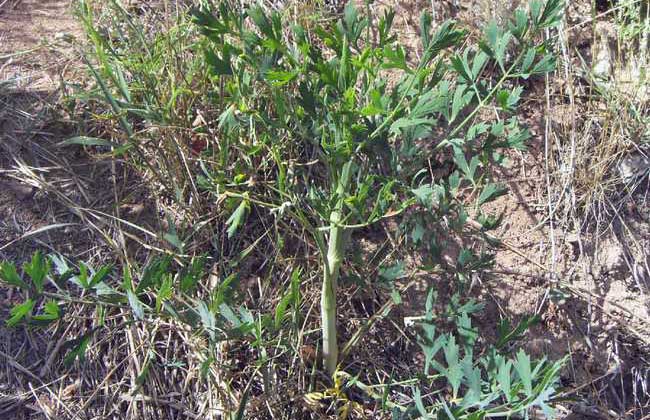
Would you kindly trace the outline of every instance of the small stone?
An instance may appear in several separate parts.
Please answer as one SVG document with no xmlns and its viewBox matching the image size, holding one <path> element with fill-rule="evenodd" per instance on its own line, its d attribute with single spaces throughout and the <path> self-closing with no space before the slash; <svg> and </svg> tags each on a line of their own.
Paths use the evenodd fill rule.
<svg viewBox="0 0 650 420">
<path fill-rule="evenodd" d="M 35 187 L 18 182 L 9 181 L 7 182 L 0 182 L 0 187 L 7 189 L 20 201 L 24 201 L 32 198 L 36 191 Z"/>
<path fill-rule="evenodd" d="M 640 153 L 637 153 L 624 157 L 618 164 L 619 174 L 625 183 L 629 183 L 642 176 L 650 172 L 650 159 L 646 156 Z"/>
<path fill-rule="evenodd" d="M 61 32 L 57 32 L 54 37 L 55 40 L 59 42 L 71 43 L 75 41 L 76 38 L 72 34 Z"/>
<path fill-rule="evenodd" d="M 608 240 L 603 243 L 599 250 L 599 260 L 603 269 L 607 272 L 614 272 L 619 271 L 625 266 L 625 257 L 623 247 L 618 243 L 612 240 Z"/>
<path fill-rule="evenodd" d="M 571 232 L 566 235 L 566 240 L 567 242 L 572 244 L 576 244 L 580 242 L 580 236 L 579 234 L 575 232 Z"/>
</svg>

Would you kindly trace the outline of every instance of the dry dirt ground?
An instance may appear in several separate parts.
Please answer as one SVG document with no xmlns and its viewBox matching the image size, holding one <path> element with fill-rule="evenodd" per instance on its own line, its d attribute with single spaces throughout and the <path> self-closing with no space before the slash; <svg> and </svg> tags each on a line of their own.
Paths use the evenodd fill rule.
<svg viewBox="0 0 650 420">
<path fill-rule="evenodd" d="M 73 207 L 95 207 L 102 188 L 107 183 L 106 168 L 93 165 L 56 145 L 74 133 L 74 125 L 66 117 L 59 105 L 70 87 L 62 81 L 75 81 L 80 68 L 79 57 L 65 40 L 82 35 L 80 28 L 72 13 L 71 2 L 64 0 L 0 0 L 0 260 L 12 260 L 21 264 L 39 249 L 49 252 L 56 250 L 74 259 L 89 258 L 102 254 L 103 246 L 94 232 L 82 224 Z M 69 418 L 77 417 L 64 409 L 65 389 L 72 382 L 64 379 L 52 382 L 49 371 L 53 361 L 47 362 L 48 356 L 58 353 L 57 343 L 46 343 L 39 337 L 5 328 L 3 321 L 0 333 L 0 419 L 41 418 L 55 418 L 59 409 Z M 0 293 L 0 315 L 4 320 L 16 298 L 4 288 Z M 49 193 L 55 189 L 63 193 L 58 195 Z"/>
<path fill-rule="evenodd" d="M 502 315 L 516 320 L 536 312 L 542 321 L 533 329 L 528 346 L 530 351 L 553 359 L 569 353 L 570 358 L 562 380 L 568 390 L 580 388 L 564 406 L 563 417 L 592 419 L 603 418 L 647 418 L 649 361 L 646 350 L 650 342 L 647 289 L 636 280 L 638 267 L 628 264 L 629 256 L 615 227 L 602 235 L 577 239 L 572 232 L 565 232 L 561 222 L 549 223 L 548 185 L 545 128 L 545 91 L 543 83 L 531 87 L 525 108 L 534 137 L 529 151 L 511 156 L 513 165 L 501 172 L 501 178 L 511 189 L 493 205 L 493 211 L 504 213 L 504 224 L 496 234 L 504 241 L 494 270 L 479 279 L 476 290 L 488 304 L 482 323 L 486 335 Z M 82 36 L 68 0 L 0 0 L 0 258 L 23 262 L 36 249 L 46 248 L 84 259 L 101 253 L 103 248 L 96 231 L 84 226 L 70 208 L 75 206 L 95 207 L 108 178 L 107 168 L 96 168 L 55 145 L 74 133 L 74 126 L 55 105 L 65 96 L 67 85 L 81 72 L 77 53 L 65 42 L 66 36 Z M 59 410 L 71 396 L 63 383 L 48 383 L 46 343 L 34 343 L 31 336 L 0 327 L 0 418 L 29 418 Z M 453 16 L 472 24 L 484 19 L 490 8 L 477 0 L 472 7 L 453 8 L 453 2 L 436 3 L 437 18 Z M 638 239 L 646 244 L 649 237 L 647 208 L 642 204 L 626 220 Z M 409 18 L 418 14 L 413 12 L 431 4 L 427 1 L 402 1 L 397 10 L 406 27 L 417 27 Z M 54 198 L 46 192 L 48 181 L 67 186 L 68 196 Z M 0 291 L 0 318 L 4 318 L 12 302 L 12 295 Z M 33 186 L 17 182 L 14 176 L 20 170 L 22 179 L 33 177 Z M 25 177 L 32 167 L 48 169 Z"/>
<path fill-rule="evenodd" d="M 66 216 L 42 190 L 38 179 L 63 183 L 84 182 L 72 174 L 85 164 L 55 145 L 71 135 L 72 124 L 64 118 L 55 105 L 64 95 L 63 79 L 73 81 L 78 70 L 78 58 L 63 40 L 66 35 L 79 36 L 81 31 L 71 12 L 70 1 L 9 0 L 2 3 L 0 10 L 0 79 L 5 83 L 0 90 L 0 162 L 2 169 L 2 187 L 0 191 L 0 236 L 2 243 L 0 250 L 2 258 L 18 258 L 19 261 L 38 247 L 62 246 L 65 252 L 80 253 L 89 246 L 84 235 L 71 235 L 72 226 L 51 229 L 28 240 L 17 240 L 22 236 L 36 230 L 69 222 Z M 16 182 L 16 177 L 24 179 L 17 171 L 29 172 L 31 168 L 46 168 L 41 172 L 36 172 L 33 185 Z"/>
</svg>

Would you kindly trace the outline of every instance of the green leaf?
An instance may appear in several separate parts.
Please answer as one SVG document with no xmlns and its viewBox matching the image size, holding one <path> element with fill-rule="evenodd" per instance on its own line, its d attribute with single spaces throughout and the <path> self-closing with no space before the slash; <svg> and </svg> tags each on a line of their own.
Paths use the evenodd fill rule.
<svg viewBox="0 0 650 420">
<path fill-rule="evenodd" d="M 523 59 L 519 70 L 522 74 L 523 78 L 526 79 L 530 76 L 528 72 L 536 56 L 536 49 L 531 47 L 527 51 Z"/>
<path fill-rule="evenodd" d="M 455 196 L 458 192 L 458 190 L 460 186 L 461 181 L 459 172 L 457 171 L 453 171 L 451 175 L 449 176 L 448 181 L 450 190 Z"/>
<path fill-rule="evenodd" d="M 547 0 L 545 5 L 544 10 L 541 15 L 538 22 L 538 27 L 543 28 L 554 27 L 561 23 L 564 4 L 564 0 Z"/>
<path fill-rule="evenodd" d="M 526 142 L 531 136 L 530 132 L 527 128 L 525 129 L 520 129 L 519 127 L 511 128 L 507 136 L 506 142 L 508 147 L 520 150 L 526 150 Z"/>
<path fill-rule="evenodd" d="M 138 298 L 136 294 L 131 290 L 126 291 L 129 304 L 133 312 L 134 317 L 138 320 L 143 320 L 145 315 L 144 312 L 144 306 L 142 302 Z"/>
<path fill-rule="evenodd" d="M 89 284 L 88 282 L 88 288 L 92 288 L 99 284 L 99 283 L 104 281 L 110 273 L 113 267 L 109 265 L 105 265 L 107 266 L 103 266 L 98 270 L 97 270 L 90 280 Z"/>
<path fill-rule="evenodd" d="M 164 274 L 168 274 L 172 260 L 172 255 L 166 255 L 162 257 L 155 257 L 145 268 L 142 277 L 135 290 L 136 295 L 139 295 L 149 288 L 158 286 L 161 282 Z"/>
<path fill-rule="evenodd" d="M 180 287 L 182 292 L 186 293 L 193 290 L 196 286 L 201 278 L 205 275 L 205 265 L 206 257 L 199 257 L 197 258 L 193 258 L 191 263 L 189 267 L 182 272 L 180 279 Z"/>
<path fill-rule="evenodd" d="M 31 315 L 35 302 L 30 298 L 21 304 L 15 305 L 10 311 L 10 318 L 6 320 L 6 325 L 9 327 L 13 327 L 17 325 L 22 319 Z"/>
<path fill-rule="evenodd" d="M 556 60 L 554 56 L 549 54 L 543 57 L 533 68 L 529 74 L 545 74 L 551 72 L 555 69 L 556 65 Z"/>
<path fill-rule="evenodd" d="M 473 175 L 471 174 L 469 166 L 464 154 L 462 151 L 460 151 L 454 154 L 454 161 L 460 170 L 464 173 L 466 177 L 473 179 Z"/>
<path fill-rule="evenodd" d="M 381 92 L 375 89 L 371 89 L 368 95 L 369 97 L 369 103 L 360 111 L 362 116 L 370 116 L 382 114 L 385 112 L 385 107 L 383 101 L 387 99 L 383 99 Z"/>
<path fill-rule="evenodd" d="M 124 72 L 120 66 L 117 65 L 113 68 L 115 75 L 113 79 L 120 91 L 124 100 L 129 103 L 132 101 L 130 91 L 124 75 Z"/>
<path fill-rule="evenodd" d="M 379 273 L 380 278 L 387 282 L 392 283 L 397 279 L 402 278 L 406 276 L 405 265 L 403 261 L 400 261 L 395 264 L 389 267 L 385 267 L 380 268 Z"/>
<path fill-rule="evenodd" d="M 72 350 L 68 352 L 64 358 L 64 364 L 69 367 L 76 360 L 83 361 L 85 357 L 86 350 L 94 332 L 94 330 L 86 334 L 81 337 L 74 339 L 67 343 L 67 347 L 74 346 Z"/>
<path fill-rule="evenodd" d="M 427 208 L 431 209 L 433 205 L 434 195 L 434 189 L 429 185 L 423 185 L 411 191 L 419 202 Z"/>
<path fill-rule="evenodd" d="M 503 109 L 507 109 L 507 103 L 509 96 L 509 92 L 506 90 L 499 90 L 496 96 L 496 100 L 499 106 Z"/>
<path fill-rule="evenodd" d="M 487 132 L 488 128 L 489 128 L 488 124 L 481 122 L 482 123 L 478 123 L 471 126 L 466 135 L 467 140 L 473 140 L 477 137 Z"/>
<path fill-rule="evenodd" d="M 420 16 L 420 23 L 419 27 L 422 44 L 424 51 L 428 48 L 431 42 L 431 33 L 432 17 L 428 12 L 423 11 Z"/>
<path fill-rule="evenodd" d="M 532 379 L 530 358 L 523 350 L 519 350 L 517 354 L 517 359 L 514 365 L 516 372 L 517 370 L 518 375 L 522 382 L 527 397 L 533 397 Z"/>
<path fill-rule="evenodd" d="M 481 374 L 479 369 L 474 367 L 472 357 L 468 355 L 463 358 L 462 365 L 463 374 L 465 378 L 464 382 L 467 388 L 461 404 L 463 407 L 468 408 L 477 405 L 481 402 Z"/>
<path fill-rule="evenodd" d="M 520 99 L 523 88 L 521 85 L 511 91 L 505 90 L 500 90 L 497 94 L 497 102 L 502 109 L 506 111 L 513 111 L 515 106 Z"/>
<path fill-rule="evenodd" d="M 360 114 L 363 116 L 370 116 L 379 115 L 383 113 L 383 109 L 378 107 L 373 104 L 368 104 L 363 108 L 361 109 Z"/>
<path fill-rule="evenodd" d="M 496 229 L 501 224 L 504 214 L 502 211 L 498 216 L 492 215 L 487 215 L 481 212 L 480 211 L 477 220 L 481 225 L 482 231 L 488 231 Z"/>
<path fill-rule="evenodd" d="M 503 319 L 499 324 L 497 329 L 498 333 L 498 339 L 496 345 L 498 349 L 513 341 L 521 337 L 524 332 L 529 329 L 531 325 L 533 325 L 539 321 L 539 317 L 535 315 L 526 317 L 520 321 L 514 329 L 511 329 L 511 325 L 507 319 Z"/>
<path fill-rule="evenodd" d="M 459 347 L 456 343 L 455 338 L 452 334 L 449 338 L 443 350 L 447 367 L 444 373 L 447 380 L 452 388 L 453 397 L 456 398 L 460 387 L 463 376 L 462 368 L 459 362 Z"/>
<path fill-rule="evenodd" d="M 425 233 L 425 228 L 421 222 L 420 220 L 416 220 L 414 224 L 414 226 L 411 232 L 411 238 L 415 244 L 419 244 L 423 240 Z"/>
<path fill-rule="evenodd" d="M 391 300 L 397 305 L 401 304 L 402 300 L 402 298 L 399 292 L 396 288 L 393 288 L 390 293 Z"/>
<path fill-rule="evenodd" d="M 133 291 L 134 290 L 133 285 L 131 274 L 129 267 L 130 266 L 124 265 L 123 268 L 123 276 L 122 287 L 125 291 L 129 290 Z"/>
<path fill-rule="evenodd" d="M 238 278 L 237 273 L 233 273 L 228 276 L 221 282 L 219 284 L 213 298 L 213 304 L 216 308 L 222 303 L 230 300 L 232 290 L 235 282 Z"/>
<path fill-rule="evenodd" d="M 420 125 L 425 126 L 431 126 L 435 125 L 435 120 L 428 118 L 408 118 L 404 117 L 406 118 L 401 118 L 397 120 L 392 124 L 390 128 L 390 132 L 394 134 L 399 134 L 401 129 L 407 128 Z"/>
<path fill-rule="evenodd" d="M 96 294 L 99 299 L 106 301 L 116 303 L 123 303 L 123 295 L 116 290 L 114 288 L 103 282 L 99 282 L 94 288 Z"/>
<path fill-rule="evenodd" d="M 216 318 L 213 312 L 209 308 L 204 301 L 199 301 L 197 308 L 197 311 L 199 315 L 204 328 L 210 333 L 213 333 L 216 328 Z"/>
<path fill-rule="evenodd" d="M 469 104 L 475 92 L 471 91 L 466 93 L 467 85 L 460 85 L 455 89 L 452 105 L 452 111 L 451 116 L 449 122 L 453 122 L 461 111 Z"/>
<path fill-rule="evenodd" d="M 490 183 L 485 186 L 480 195 L 478 199 L 478 204 L 479 206 L 500 196 L 505 194 L 508 190 L 503 186 L 496 184 Z"/>
<path fill-rule="evenodd" d="M 232 75 L 233 73 L 230 61 L 230 57 L 226 57 L 222 58 L 217 55 L 214 51 L 210 50 L 205 50 L 205 57 L 206 61 L 210 67 L 212 76 L 216 76 L 227 75 Z"/>
<path fill-rule="evenodd" d="M 276 70 L 270 70 L 265 73 L 265 78 L 274 86 L 278 87 L 283 86 L 287 84 L 296 79 L 299 74 L 299 70 L 297 69 L 292 71 Z"/>
<path fill-rule="evenodd" d="M 522 40 L 524 36 L 528 31 L 529 27 L 529 23 L 528 16 L 525 10 L 518 8 L 514 13 L 514 17 L 512 22 L 509 26 L 510 30 L 517 39 Z"/>
<path fill-rule="evenodd" d="M 454 161 L 465 176 L 468 181 L 475 183 L 476 171 L 480 162 L 479 161 L 477 156 L 473 156 L 470 162 L 468 163 L 462 151 L 458 151 L 458 152 L 454 154 Z"/>
<path fill-rule="evenodd" d="M 466 312 L 462 312 L 457 318 L 456 322 L 458 334 L 466 348 L 470 348 L 474 346 L 475 343 L 478 338 L 478 329 L 473 327 L 472 328 L 470 316 Z"/>
<path fill-rule="evenodd" d="M 274 37 L 273 30 L 271 23 L 261 7 L 257 4 L 256 6 L 249 8 L 246 12 L 263 34 L 269 37 Z"/>
<path fill-rule="evenodd" d="M 383 50 L 383 55 L 385 59 L 381 66 L 384 69 L 400 69 L 404 71 L 409 72 L 409 68 L 406 61 L 406 56 L 403 47 L 398 45 L 393 47 L 386 45 Z"/>
<path fill-rule="evenodd" d="M 185 245 L 179 235 L 175 224 L 171 217 L 172 216 L 168 216 L 168 225 L 169 227 L 168 232 L 164 233 L 163 238 L 169 243 L 175 247 L 180 253 L 184 253 L 184 249 Z"/>
<path fill-rule="evenodd" d="M 446 345 L 447 340 L 446 336 L 442 335 L 435 339 L 436 326 L 430 320 L 419 324 L 425 336 L 420 336 L 418 342 L 425 356 L 425 366 L 424 370 L 425 374 L 429 374 L 429 371 L 432 364 L 438 365 L 434 361 L 434 357 L 443 346 Z M 439 366 L 434 366 L 439 370 Z"/>
<path fill-rule="evenodd" d="M 343 15 L 346 28 L 351 29 L 353 28 L 355 24 L 358 20 L 358 13 L 354 1 L 348 1 L 344 8 L 344 15 Z"/>
<path fill-rule="evenodd" d="M 432 418 L 428 413 L 423 402 L 421 392 L 419 388 L 415 388 L 413 392 L 414 396 L 415 405 L 417 409 L 418 412 L 423 419 L 428 420 L 432 419 Z"/>
<path fill-rule="evenodd" d="M 473 81 L 472 72 L 469 65 L 468 58 L 468 54 L 469 50 L 465 50 L 463 56 L 456 54 L 451 58 L 452 66 L 465 81 L 471 84 Z"/>
<path fill-rule="evenodd" d="M 197 26 L 201 27 L 202 32 L 207 36 L 224 34 L 230 30 L 224 18 L 228 16 L 222 16 L 222 20 L 217 19 L 213 15 L 198 8 L 192 8 L 190 12 L 192 16 L 192 20 Z"/>
<path fill-rule="evenodd" d="M 499 64 L 502 70 L 505 71 L 505 62 L 507 49 L 509 44 L 512 39 L 512 35 L 508 32 L 506 32 L 499 37 L 494 51 L 495 55 L 495 59 Z"/>
<path fill-rule="evenodd" d="M 455 22 L 451 21 L 445 21 L 436 32 L 424 53 L 422 59 L 424 62 L 428 62 L 433 58 L 441 51 L 449 47 L 460 44 L 465 35 L 465 31 L 459 30 L 456 29 Z"/>
<path fill-rule="evenodd" d="M 510 92 L 507 104 L 508 109 L 513 109 L 513 108 L 519 101 L 521 97 L 521 95 L 523 91 L 523 86 L 517 86 Z"/>
<path fill-rule="evenodd" d="M 235 115 L 236 108 L 235 105 L 231 105 L 225 110 L 220 114 L 218 128 L 225 131 L 227 133 L 234 131 L 234 129 L 238 127 L 239 123 Z"/>
<path fill-rule="evenodd" d="M 90 62 L 84 55 L 84 60 L 91 71 L 96 81 L 99 85 L 106 100 L 110 105 L 113 111 L 118 117 L 119 124 L 129 137 L 133 136 L 133 127 L 126 118 L 121 107 L 102 77 Z"/>
<path fill-rule="evenodd" d="M 60 318 L 61 314 L 60 308 L 57 303 L 53 301 L 48 301 L 45 305 L 43 309 L 43 314 L 38 314 L 33 316 L 32 319 L 36 321 L 52 322 Z"/>
<path fill-rule="evenodd" d="M 497 41 L 500 34 L 499 29 L 495 20 L 491 20 L 488 24 L 485 29 L 485 39 L 487 46 L 489 46 L 492 52 L 493 52 L 497 45 Z"/>
<path fill-rule="evenodd" d="M 274 323 L 275 329 L 279 329 L 281 325 L 285 315 L 287 309 L 289 305 L 292 301 L 294 297 L 293 295 L 293 291 L 290 291 L 284 295 L 276 307 L 275 312 Z"/>
<path fill-rule="evenodd" d="M 87 266 L 86 266 L 84 262 L 79 262 L 79 274 L 71 278 L 71 281 L 84 289 L 89 289 L 89 283 L 88 279 L 89 275 L 89 270 Z"/>
<path fill-rule="evenodd" d="M 226 223 L 228 226 L 227 230 L 227 234 L 228 238 L 232 238 L 238 229 L 244 222 L 250 208 L 249 200 L 244 197 L 236 209 L 232 214 L 227 220 Z"/>
<path fill-rule="evenodd" d="M 227 320 L 236 328 L 240 326 L 242 323 L 235 313 L 230 307 L 230 306 L 225 303 L 221 303 L 219 306 L 220 314 Z"/>
<path fill-rule="evenodd" d="M 156 296 L 156 312 L 160 313 L 162 309 L 163 303 L 172 297 L 173 291 L 173 286 L 172 288 L 173 280 L 172 275 L 168 273 L 168 274 L 164 275 L 163 280 L 160 285 L 157 291 Z"/>
<path fill-rule="evenodd" d="M 540 20 L 542 9 L 542 2 L 539 0 L 532 0 L 529 4 L 530 13 L 532 21 L 537 25 L 537 23 L 538 25 Z"/>
<path fill-rule="evenodd" d="M 17 272 L 15 265 L 7 261 L 3 261 L 0 265 L 0 279 L 5 282 L 13 286 L 17 287 L 26 291 L 29 287 L 20 277 Z"/>
<path fill-rule="evenodd" d="M 395 15 L 395 10 L 389 9 L 385 10 L 383 16 L 380 17 L 379 22 L 377 26 L 379 34 L 379 46 L 382 46 L 390 42 L 393 42 L 396 38 L 396 36 L 390 34 L 392 27 Z"/>
<path fill-rule="evenodd" d="M 115 147 L 119 147 L 120 145 L 104 139 L 93 137 L 81 136 L 77 136 L 65 140 L 57 144 L 58 147 L 62 147 L 71 145 L 92 146 Z"/>
<path fill-rule="evenodd" d="M 475 56 L 473 60 L 471 74 L 472 72 L 472 78 L 475 82 L 478 78 L 489 58 L 489 56 L 483 51 L 478 51 Z"/>
<path fill-rule="evenodd" d="M 44 289 L 44 283 L 46 275 L 49 273 L 51 266 L 51 261 L 38 250 L 33 256 L 30 263 L 26 263 L 23 267 L 24 272 L 29 275 L 37 293 L 41 294 Z"/>
<path fill-rule="evenodd" d="M 500 357 L 499 360 L 498 370 L 496 379 L 500 389 L 503 394 L 508 402 L 512 401 L 511 378 L 512 361 L 508 360 L 506 361 L 505 357 Z"/>
</svg>

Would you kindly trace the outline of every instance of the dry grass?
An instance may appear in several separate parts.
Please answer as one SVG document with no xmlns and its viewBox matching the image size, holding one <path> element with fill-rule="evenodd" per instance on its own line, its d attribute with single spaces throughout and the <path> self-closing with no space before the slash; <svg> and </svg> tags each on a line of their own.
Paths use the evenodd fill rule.
<svg viewBox="0 0 650 420">
<path fill-rule="evenodd" d="M 549 235 L 557 250 L 573 248 L 577 258 L 573 261 L 563 261 L 553 252 L 551 265 L 560 273 L 571 273 L 571 287 L 587 301 L 588 331 L 597 324 L 598 313 L 605 311 L 608 320 L 616 320 L 623 335 L 605 339 L 608 357 L 615 361 L 607 374 L 595 382 L 600 386 L 591 393 L 601 407 L 613 407 L 631 418 L 642 418 L 647 409 L 647 377 L 639 372 L 647 372 L 648 360 L 642 355 L 650 342 L 647 329 L 650 276 L 647 236 L 647 198 L 650 170 L 646 160 L 649 152 L 648 121 L 648 80 L 641 69 L 648 63 L 648 46 L 650 30 L 646 1 L 627 1 L 608 8 L 599 2 L 571 5 L 565 34 L 561 38 L 562 60 L 557 79 L 548 80 L 546 91 L 548 95 L 545 144 L 547 168 Z"/>
</svg>

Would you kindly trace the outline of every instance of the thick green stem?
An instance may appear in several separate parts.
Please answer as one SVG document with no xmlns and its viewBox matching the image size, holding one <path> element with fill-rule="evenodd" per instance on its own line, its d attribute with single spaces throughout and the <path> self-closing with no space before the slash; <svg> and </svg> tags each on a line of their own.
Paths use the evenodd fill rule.
<svg viewBox="0 0 650 420">
<path fill-rule="evenodd" d="M 343 227 L 339 226 L 341 215 L 339 210 L 333 210 L 330 216 L 330 230 L 329 234 L 327 255 L 325 257 L 324 274 L 321 297 L 321 312 L 323 343 L 323 355 L 324 367 L 330 375 L 335 373 L 338 361 L 338 351 L 336 321 L 336 298 L 337 284 L 345 246 L 344 236 L 345 232 Z"/>
</svg>

